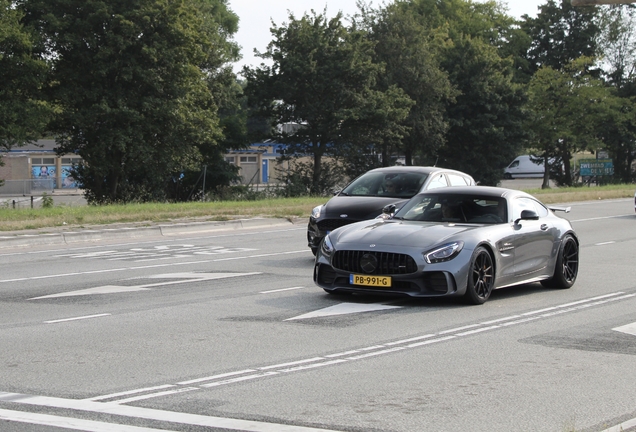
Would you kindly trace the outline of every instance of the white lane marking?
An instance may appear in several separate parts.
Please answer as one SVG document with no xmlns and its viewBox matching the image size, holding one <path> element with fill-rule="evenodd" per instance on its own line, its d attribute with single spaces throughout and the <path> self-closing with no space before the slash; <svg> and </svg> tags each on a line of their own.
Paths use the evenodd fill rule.
<svg viewBox="0 0 636 432">
<path fill-rule="evenodd" d="M 452 329 L 440 332 L 439 334 L 442 334 L 455 333 L 459 331 L 470 329 L 480 326 L 480 325 L 478 322 L 477 324 L 473 324 Z"/>
<path fill-rule="evenodd" d="M 57 298 L 78 296 L 95 295 L 108 294 L 143 291 L 150 290 L 149 288 L 145 288 L 138 286 L 116 286 L 106 285 L 108 286 L 103 286 L 80 290 L 54 294 L 30 298 L 27 300 L 33 300 Z"/>
<path fill-rule="evenodd" d="M 107 316 L 111 316 L 111 314 L 109 313 L 102 313 L 104 314 L 100 314 L 85 316 L 70 318 L 54 320 L 44 321 L 44 323 L 48 324 L 64 322 L 79 320 L 89 319 L 94 318 Z"/>
<path fill-rule="evenodd" d="M 254 258 L 258 258 L 276 256 L 294 254 L 303 253 L 307 253 L 309 252 L 308 248 L 307 250 L 303 250 L 293 251 L 278 253 L 272 253 L 255 255 L 244 257 L 233 257 L 220 259 L 212 260 L 212 262 L 217 262 L 234 260 L 238 260 Z"/>
<path fill-rule="evenodd" d="M 628 430 L 633 427 L 636 427 L 636 418 L 629 420 L 613 427 L 606 429 L 600 432 L 623 432 Z"/>
<path fill-rule="evenodd" d="M 259 292 L 259 294 L 265 294 L 281 292 L 285 291 L 296 290 L 306 288 L 303 286 L 299 286 L 297 287 L 293 287 L 281 289 L 272 290 Z"/>
<path fill-rule="evenodd" d="M 126 267 L 111 269 L 69 273 L 61 274 L 38 276 L 0 280 L 0 283 L 5 283 L 54 278 L 73 276 L 78 276 L 111 272 L 126 271 L 155 268 L 201 264 L 215 262 L 227 261 L 227 259 L 215 259 L 213 260 L 206 260 L 177 263 L 171 263 L 140 266 Z M 244 259 L 259 258 L 265 256 L 273 256 L 294 254 L 301 253 L 309 253 L 309 250 L 304 250 L 300 251 L 295 251 L 269 254 L 265 255 L 258 255 L 243 257 L 231 258 L 234 259 Z"/>
<path fill-rule="evenodd" d="M 109 423 L 65 417 L 27 412 L 15 411 L 0 409 L 0 420 L 16 422 L 36 425 L 50 426 L 60 428 L 84 431 L 93 432 L 172 432 L 165 429 L 158 429 Z"/>
<path fill-rule="evenodd" d="M 123 404 L 156 397 L 165 396 L 182 393 L 195 390 L 200 390 L 196 387 L 183 387 L 178 389 L 163 391 L 164 392 L 155 393 L 151 395 L 143 395 L 135 396 L 119 400 L 118 400 L 117 404 Z"/>
<path fill-rule="evenodd" d="M 457 333 L 457 336 L 468 336 L 482 332 L 500 328 L 500 327 L 496 325 L 494 326 L 480 328 L 465 332 L 459 333 Z"/>
<path fill-rule="evenodd" d="M 159 410 L 153 409 L 108 403 L 39 396 L 0 392 L 0 401 L 37 406 L 65 409 L 114 415 L 195 426 L 212 427 L 222 429 L 255 432 L 338 432 L 332 430 L 247 420 L 235 419 Z"/>
<path fill-rule="evenodd" d="M 183 385 L 188 385 L 200 382 L 209 381 L 227 377 L 231 376 L 240 375 L 247 373 L 256 372 L 256 369 L 247 369 L 245 370 L 237 371 L 228 373 L 220 374 L 208 377 L 200 378 L 187 381 L 180 382 L 176 384 Z"/>
<path fill-rule="evenodd" d="M 206 388 L 214 387 L 228 384 L 246 381 L 269 376 L 279 374 L 279 372 L 265 372 L 246 376 L 242 376 L 229 379 L 225 380 L 201 385 L 201 387 Z"/>
<path fill-rule="evenodd" d="M 128 391 L 115 393 L 108 395 L 101 396 L 93 398 L 85 399 L 91 401 L 99 401 L 121 396 L 128 396 L 128 395 L 157 390 L 163 390 L 163 389 L 176 387 L 176 385 L 171 384 L 162 385 L 158 386 L 139 389 Z"/>
<path fill-rule="evenodd" d="M 109 244 L 105 246 L 88 246 L 59 249 L 52 249 L 37 251 L 14 252 L 6 253 L 0 253 L 0 256 L 9 256 L 39 254 L 49 254 L 57 252 L 65 252 L 77 250 L 86 250 L 97 249 L 107 247 L 119 247 L 124 246 L 163 243 L 168 243 L 181 242 L 189 240 L 202 240 L 219 238 L 249 236 L 262 236 L 263 234 L 293 231 L 305 231 L 307 228 L 290 228 L 292 229 L 260 231 L 257 233 L 252 232 L 248 233 L 234 233 L 230 234 L 195 237 L 188 237 L 176 239 L 172 239 L 166 238 L 157 240 L 133 242 Z M 2 238 L 16 238 L 6 236 Z"/>
<path fill-rule="evenodd" d="M 333 316 L 340 315 L 358 313 L 403 308 L 400 306 L 394 306 L 376 303 L 368 304 L 345 303 L 326 308 L 287 319 L 285 321 L 299 320 L 312 318 Z"/>
<path fill-rule="evenodd" d="M 634 215 L 630 213 L 630 214 L 617 215 L 613 216 L 609 216 L 590 218 L 589 218 L 573 220 L 569 221 L 573 223 L 575 222 L 579 222 L 592 221 L 617 218 L 622 218 L 628 216 L 632 216 Z"/>
<path fill-rule="evenodd" d="M 131 292 L 149 290 L 154 287 L 178 284 L 211 280 L 230 278 L 260 274 L 259 272 L 253 272 L 249 273 L 177 273 L 154 275 L 144 277 L 150 279 L 156 279 L 160 278 L 167 279 L 180 279 L 175 281 L 170 281 L 134 286 L 116 286 L 112 285 L 90 288 L 82 290 L 73 291 L 30 298 L 29 300 L 33 300 L 55 298 L 77 296 Z"/>
<path fill-rule="evenodd" d="M 600 246 L 605 245 L 614 244 L 617 242 L 615 241 L 608 241 L 606 242 L 602 242 L 594 244 L 596 246 Z"/>
<path fill-rule="evenodd" d="M 322 360 L 322 358 L 320 357 L 314 357 L 316 358 L 304 359 L 299 361 L 289 362 L 284 363 L 275 365 L 258 368 L 260 370 L 265 370 L 282 368 L 284 367 L 297 365 Z"/>
<path fill-rule="evenodd" d="M 429 334 L 425 335 L 419 336 L 413 338 L 405 339 L 393 342 L 386 343 L 385 345 L 389 346 L 401 344 L 418 341 L 423 339 L 427 339 L 437 336 L 434 334 Z"/>
<path fill-rule="evenodd" d="M 619 327 L 613 328 L 612 330 L 632 335 L 636 336 L 636 323 L 633 323 Z"/>
<path fill-rule="evenodd" d="M 462 326 L 451 330 L 442 331 L 435 334 L 427 334 L 338 353 L 298 360 L 293 362 L 236 371 L 177 383 L 181 385 L 190 385 L 196 383 L 201 383 L 200 388 L 210 388 L 284 373 L 288 373 L 364 359 L 373 356 L 392 353 L 415 348 L 423 347 L 437 343 L 475 335 L 484 331 L 504 329 L 511 325 L 521 324 L 541 319 L 546 319 L 560 314 L 579 311 L 591 306 L 607 304 L 612 302 L 634 298 L 636 294 L 625 294 L 623 291 L 581 300 L 549 308 L 544 308 L 519 315 L 514 315 L 473 325 Z M 268 373 L 259 373 L 259 371 L 272 371 Z M 146 396 L 147 399 L 154 396 L 151 394 Z M 119 403 L 117 400 L 111 403 Z M 492 325 L 497 322 L 501 324 Z M 292 365 L 291 369 L 288 365 Z"/>
</svg>

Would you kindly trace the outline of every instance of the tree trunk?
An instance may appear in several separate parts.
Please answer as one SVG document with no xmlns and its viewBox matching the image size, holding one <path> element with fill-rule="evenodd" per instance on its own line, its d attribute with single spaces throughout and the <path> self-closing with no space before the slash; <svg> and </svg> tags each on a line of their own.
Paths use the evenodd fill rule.
<svg viewBox="0 0 636 432">
<path fill-rule="evenodd" d="M 549 159 L 547 155 L 548 154 L 544 154 L 544 165 L 545 169 L 543 177 L 543 182 L 541 188 L 544 189 L 548 189 L 550 188 L 549 179 L 550 172 Z"/>
<path fill-rule="evenodd" d="M 412 166 L 412 154 L 411 150 L 405 150 L 405 165 L 408 166 Z"/>
<path fill-rule="evenodd" d="M 320 193 L 320 182 L 322 167 L 322 149 L 319 149 L 319 145 L 315 147 L 317 151 L 314 151 L 313 156 L 313 174 L 311 190 L 310 192 L 313 194 L 317 194 Z"/>
</svg>

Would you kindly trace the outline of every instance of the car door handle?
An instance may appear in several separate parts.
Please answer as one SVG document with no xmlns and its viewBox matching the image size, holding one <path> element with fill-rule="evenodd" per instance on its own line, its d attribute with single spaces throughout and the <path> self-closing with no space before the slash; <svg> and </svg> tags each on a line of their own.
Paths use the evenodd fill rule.
<svg viewBox="0 0 636 432">
<path fill-rule="evenodd" d="M 548 225 L 546 224 L 542 224 L 540 227 L 540 228 L 542 231 L 546 231 L 548 229 Z"/>
</svg>

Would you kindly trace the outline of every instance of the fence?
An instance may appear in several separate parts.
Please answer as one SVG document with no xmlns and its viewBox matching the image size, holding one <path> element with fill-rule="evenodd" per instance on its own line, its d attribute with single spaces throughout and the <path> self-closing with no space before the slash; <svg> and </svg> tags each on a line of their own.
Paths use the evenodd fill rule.
<svg viewBox="0 0 636 432">
<path fill-rule="evenodd" d="M 5 180 L 3 185 L 0 188 L 0 194 L 7 195 L 29 195 L 33 193 L 39 193 L 56 190 L 57 184 L 56 179 L 52 178 L 48 179 L 38 179 L 16 180 Z"/>
</svg>

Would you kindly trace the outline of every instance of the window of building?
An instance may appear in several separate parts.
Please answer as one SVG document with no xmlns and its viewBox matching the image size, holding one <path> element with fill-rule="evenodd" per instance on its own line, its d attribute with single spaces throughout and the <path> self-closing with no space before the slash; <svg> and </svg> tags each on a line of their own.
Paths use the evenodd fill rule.
<svg viewBox="0 0 636 432">
<path fill-rule="evenodd" d="M 31 164 L 34 165 L 55 165 L 55 158 L 31 158 Z"/>
<path fill-rule="evenodd" d="M 241 156 L 240 158 L 240 162 L 243 163 L 257 163 L 257 156 Z"/>
<path fill-rule="evenodd" d="M 61 160 L 62 164 L 67 165 L 78 165 L 81 160 L 81 158 L 72 158 L 68 157 L 66 158 L 62 158 Z"/>
</svg>

